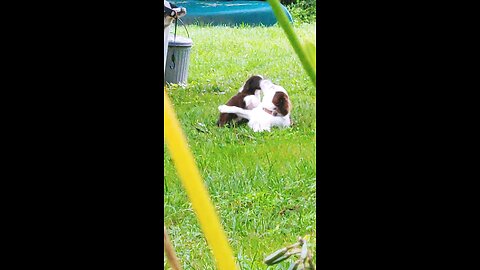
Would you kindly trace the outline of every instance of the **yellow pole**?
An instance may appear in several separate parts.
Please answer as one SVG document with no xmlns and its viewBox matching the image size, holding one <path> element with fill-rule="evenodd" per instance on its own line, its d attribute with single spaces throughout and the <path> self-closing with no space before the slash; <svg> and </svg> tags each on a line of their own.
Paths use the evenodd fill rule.
<svg viewBox="0 0 480 270">
<path fill-rule="evenodd" d="M 232 251 L 229 245 L 224 231 L 221 225 L 195 162 L 179 123 L 176 117 L 173 107 L 164 88 L 164 134 L 165 140 L 180 179 L 199 221 L 200 225 L 215 258 L 218 270 L 232 270 L 237 269 Z"/>
</svg>

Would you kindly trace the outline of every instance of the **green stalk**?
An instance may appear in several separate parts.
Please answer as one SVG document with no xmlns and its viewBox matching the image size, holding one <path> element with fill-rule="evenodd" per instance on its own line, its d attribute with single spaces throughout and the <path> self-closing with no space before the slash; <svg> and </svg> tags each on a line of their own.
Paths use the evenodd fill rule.
<svg viewBox="0 0 480 270">
<path fill-rule="evenodd" d="M 316 73 L 315 69 L 312 64 L 309 60 L 306 53 L 300 43 L 300 42 L 280 4 L 279 0 L 267 0 L 271 6 L 275 16 L 277 19 L 279 24 L 283 29 L 295 52 L 298 56 L 301 62 L 303 67 L 312 81 L 316 87 Z"/>
</svg>

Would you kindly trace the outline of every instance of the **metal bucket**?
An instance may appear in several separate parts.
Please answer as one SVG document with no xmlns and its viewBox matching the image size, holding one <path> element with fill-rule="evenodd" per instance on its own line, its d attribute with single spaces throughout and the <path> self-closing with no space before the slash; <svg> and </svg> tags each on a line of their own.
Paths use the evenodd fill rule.
<svg viewBox="0 0 480 270">
<path fill-rule="evenodd" d="M 188 84 L 187 83 L 189 62 L 190 56 L 190 51 L 193 43 L 191 39 L 186 37 L 178 36 L 174 37 L 170 36 L 169 38 L 167 60 L 166 64 L 165 77 L 165 82 L 184 85 Z"/>
</svg>

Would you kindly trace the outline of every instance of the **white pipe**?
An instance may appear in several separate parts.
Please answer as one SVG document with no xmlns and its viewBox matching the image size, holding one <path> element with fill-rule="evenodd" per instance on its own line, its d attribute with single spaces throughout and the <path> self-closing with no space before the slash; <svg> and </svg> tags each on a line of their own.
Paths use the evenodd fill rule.
<svg viewBox="0 0 480 270">
<path fill-rule="evenodd" d="M 168 16 L 164 16 L 164 75 L 165 73 L 166 61 L 168 50 L 168 39 L 171 25 L 175 17 Z M 179 8 L 173 8 L 174 11 L 176 11 L 176 17 L 178 18 L 182 17 L 186 15 L 186 9 L 181 7 Z M 171 5 L 165 0 L 164 1 L 164 6 L 171 8 Z"/>
</svg>

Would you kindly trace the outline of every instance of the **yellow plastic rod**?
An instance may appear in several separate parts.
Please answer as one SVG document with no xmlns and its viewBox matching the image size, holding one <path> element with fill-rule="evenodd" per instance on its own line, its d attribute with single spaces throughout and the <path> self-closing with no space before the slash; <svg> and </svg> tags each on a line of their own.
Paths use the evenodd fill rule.
<svg viewBox="0 0 480 270">
<path fill-rule="evenodd" d="M 232 270 L 237 269 L 233 253 L 212 203 L 188 145 L 173 108 L 173 107 L 164 88 L 164 133 L 165 141 L 182 184 L 185 189 L 199 222 L 203 232 L 216 260 L 217 269 L 222 270 Z"/>
</svg>

